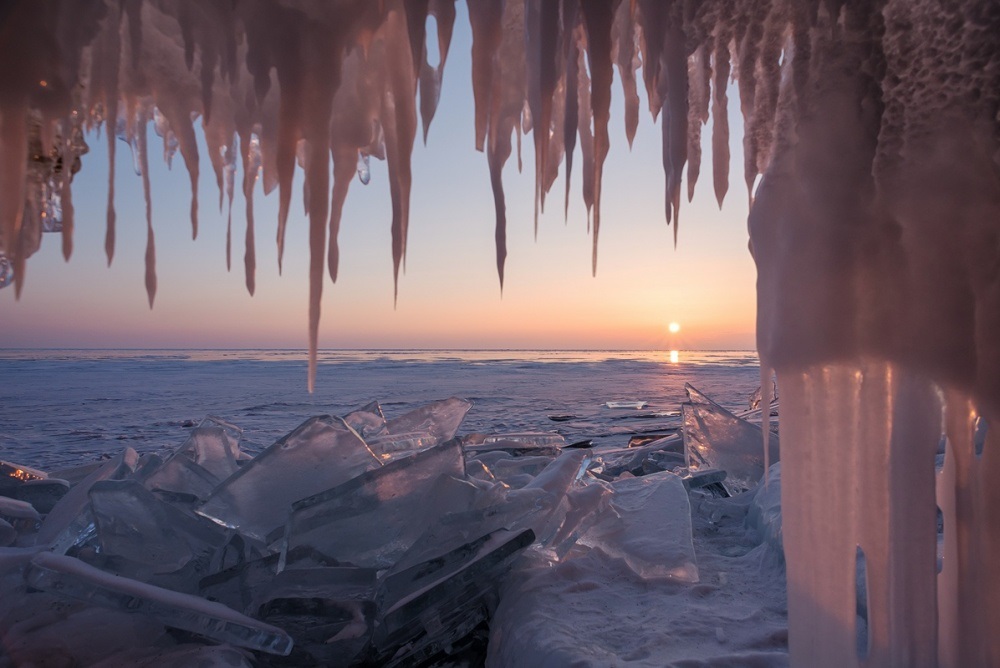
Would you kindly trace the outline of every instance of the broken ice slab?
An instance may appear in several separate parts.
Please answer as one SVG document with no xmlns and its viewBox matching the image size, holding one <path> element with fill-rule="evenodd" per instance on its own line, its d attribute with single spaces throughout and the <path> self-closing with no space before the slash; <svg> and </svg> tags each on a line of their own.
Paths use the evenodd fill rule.
<svg viewBox="0 0 1000 668">
<path fill-rule="evenodd" d="M 385 461 L 432 447 L 441 442 L 437 437 L 428 432 L 408 432 L 410 433 L 393 434 L 385 433 L 381 435 L 366 438 L 366 442 L 375 454 Z"/>
<path fill-rule="evenodd" d="M 475 454 L 497 451 L 502 451 L 515 456 L 556 456 L 566 444 L 564 437 L 558 433 L 550 432 L 525 432 L 521 433 L 493 434 L 488 435 L 480 434 L 470 434 L 462 439 L 468 453 Z"/>
<path fill-rule="evenodd" d="M 0 460 L 0 489 L 15 487 L 26 481 L 44 479 L 48 477 L 46 473 L 21 464 Z"/>
<path fill-rule="evenodd" d="M 260 592 L 267 588 L 276 576 L 280 554 L 269 554 L 263 557 L 250 556 L 233 565 L 203 577 L 198 586 L 201 596 L 212 601 L 217 601 L 229 607 L 247 614 L 255 613 L 254 602 L 260 599 Z M 339 566 L 337 561 L 306 548 L 295 551 L 288 556 L 288 562 L 298 568 L 307 569 Z M 241 540 L 236 534 L 233 541 Z"/>
<path fill-rule="evenodd" d="M 239 443 L 242 436 L 242 429 L 217 417 L 207 416 L 196 428 L 192 429 L 187 440 L 178 450 L 176 454 L 186 456 L 221 480 L 227 477 L 238 469 L 237 463 L 240 453 Z"/>
<path fill-rule="evenodd" d="M 58 502 L 70 490 L 70 484 L 65 480 L 50 477 L 45 479 L 26 481 L 13 489 L 13 497 L 30 504 L 40 513 L 49 514 Z"/>
<path fill-rule="evenodd" d="M 499 480 L 515 488 L 521 488 L 533 481 L 535 477 L 553 461 L 553 457 L 543 456 L 513 456 L 503 451 L 497 451 L 480 455 L 470 461 L 477 461 L 486 466 L 495 480 Z"/>
<path fill-rule="evenodd" d="M 0 614 L 0 633 L 3 637 L 3 649 L 4 665 L 27 666 L 95 666 L 107 661 L 120 652 L 169 643 L 165 627 L 155 620 L 121 610 L 114 610 L 56 596 L 50 593 L 35 591 L 4 592 L 4 609 Z M 118 662 L 115 667 L 141 665 L 136 663 Z"/>
<path fill-rule="evenodd" d="M 370 438 L 386 434 L 387 430 L 384 414 L 378 401 L 372 401 L 371 403 L 350 413 L 343 418 L 346 424 L 356 431 L 366 441 Z"/>
<path fill-rule="evenodd" d="M 782 515 L 781 506 L 781 466 L 780 462 L 771 466 L 768 472 L 766 485 L 760 485 L 754 495 L 747 514 L 747 526 L 755 531 L 759 540 L 767 545 L 783 557 Z"/>
<path fill-rule="evenodd" d="M 426 404 L 401 416 L 387 421 L 386 425 L 389 434 L 397 434 L 425 432 L 436 438 L 438 443 L 448 441 L 454 437 L 465 416 L 472 406 L 471 402 L 455 397 L 437 401 Z"/>
<path fill-rule="evenodd" d="M 203 502 L 220 483 L 238 470 L 238 463 L 241 453 L 238 445 L 243 430 L 218 418 L 208 416 L 190 432 L 188 439 L 158 466 L 150 464 L 141 476 L 148 488 L 175 497 L 179 495 Z"/>
<path fill-rule="evenodd" d="M 611 450 L 604 450 L 599 453 L 602 468 L 598 476 L 605 480 L 614 480 L 626 472 L 638 476 L 647 474 L 652 470 L 663 470 L 663 467 L 658 465 L 656 460 L 664 460 L 668 458 L 654 453 L 683 451 L 683 444 L 682 437 L 678 434 L 658 438 L 642 445 Z M 686 467 L 686 458 L 682 462 Z M 650 458 L 654 460 L 650 466 Z"/>
<path fill-rule="evenodd" d="M 126 448 L 123 452 L 104 463 L 102 467 L 93 472 L 66 493 L 46 517 L 39 530 L 36 542 L 40 545 L 48 545 L 56 552 L 63 553 L 94 530 L 93 518 L 89 508 L 89 491 L 94 484 L 103 480 L 120 480 L 132 474 L 138 461 L 138 456 L 134 449 Z"/>
<path fill-rule="evenodd" d="M 386 666 L 419 664 L 441 652 L 445 652 L 482 622 L 490 618 L 498 600 L 499 585 L 515 557 L 534 541 L 534 534 L 529 529 L 516 532 L 500 530 L 474 540 L 429 562 L 421 564 L 386 579 L 379 596 L 385 607 L 376 623 L 373 641 L 374 662 Z"/>
<path fill-rule="evenodd" d="M 606 508 L 613 493 L 611 486 L 599 480 L 591 479 L 588 484 L 570 490 L 565 497 L 566 506 L 562 513 L 561 522 L 555 534 L 545 542 L 550 557 L 560 561 L 577 542 L 580 536 L 587 532 L 600 518 L 602 511 Z"/>
<path fill-rule="evenodd" d="M 225 543 L 227 536 L 215 525 L 186 514 L 180 510 L 159 500 L 136 480 L 96 482 L 90 490 L 91 510 L 94 517 L 101 558 L 115 561 L 113 571 L 147 579 L 149 574 L 175 573 L 197 557 L 202 557 L 206 563 L 213 552 Z"/>
<path fill-rule="evenodd" d="M 608 401 L 605 405 L 610 409 L 629 409 L 640 410 L 646 406 L 648 402 L 644 401 L 633 401 L 622 400 L 618 401 Z"/>
<path fill-rule="evenodd" d="M 285 524 L 293 502 L 341 484 L 367 471 L 378 468 L 382 465 L 365 443 L 343 420 L 326 415 L 308 419 L 293 431 L 270 446 L 218 486 L 196 512 L 224 526 L 235 529 L 260 541 L 266 541 L 269 534 Z"/>
<path fill-rule="evenodd" d="M 632 571 L 644 579 L 663 578 L 692 583 L 698 581 L 699 577 L 692 536 L 691 511 L 688 494 L 680 478 L 669 471 L 645 476 L 618 480 L 612 483 L 613 495 L 607 509 L 603 511 L 592 528 L 579 538 L 579 543 L 600 549 L 611 557 L 623 559 Z"/>
<path fill-rule="evenodd" d="M 726 472 L 719 469 L 702 469 L 695 471 L 689 471 L 681 477 L 682 482 L 687 490 L 702 488 L 712 488 L 717 486 L 721 487 L 727 476 Z M 728 496 L 723 487 L 723 496 Z"/>
<path fill-rule="evenodd" d="M 48 477 L 46 473 L 21 464 L 0 460 L 0 496 L 16 498 L 19 490 L 24 484 L 34 481 L 43 481 Z"/>
<path fill-rule="evenodd" d="M 0 497 L 0 518 L 13 522 L 25 522 L 36 523 L 40 521 L 41 517 L 39 513 L 30 503 L 20 500 L 4 497 Z"/>
<path fill-rule="evenodd" d="M 755 487 L 765 473 L 764 464 L 763 436 L 761 428 L 737 417 L 688 384 L 686 388 L 690 402 L 682 405 L 683 419 L 683 437 L 689 467 L 693 469 L 715 468 L 727 471 L 727 479 L 721 483 L 732 496 Z M 772 433 L 769 442 L 769 463 L 778 462 L 779 455 L 778 438 Z"/>
<path fill-rule="evenodd" d="M 18 500 L 0 496 L 0 546 L 8 546 L 17 542 L 19 535 L 30 533 L 36 530 L 41 519 L 40 515 L 31 504 Z"/>
<path fill-rule="evenodd" d="M 166 648 L 145 645 L 116 653 L 93 665 L 89 668 L 119 668 L 123 666 L 142 666 L 142 668 L 173 668 L 177 666 L 196 666 L 200 668 L 251 668 L 255 665 L 252 661 L 254 657 L 246 651 L 227 645 L 185 644 Z"/>
<path fill-rule="evenodd" d="M 49 473 L 50 477 L 67 481 L 71 486 L 80 482 L 89 475 L 101 467 L 104 462 L 97 461 L 61 469 L 54 470 Z"/>
<path fill-rule="evenodd" d="M 281 541 L 283 555 L 300 546 L 309 546 L 342 562 L 364 567 L 385 568 L 392 565 L 436 517 L 429 516 L 432 508 L 465 502 L 465 492 L 448 485 L 437 485 L 443 475 L 464 479 L 465 465 L 461 444 L 453 439 L 436 447 L 396 460 L 335 487 L 295 502 Z"/>
<path fill-rule="evenodd" d="M 49 553 L 41 553 L 33 558 L 25 573 L 25 579 L 31 587 L 63 596 L 111 608 L 121 609 L 155 618 L 166 625 L 195 633 L 220 642 L 279 655 L 288 655 L 292 647 L 292 640 L 283 630 L 243 615 L 220 604 L 207 601 L 201 598 L 168 590 L 106 573 L 73 558 Z"/>
<path fill-rule="evenodd" d="M 369 645 L 376 611 L 375 600 L 377 570 L 351 567 L 334 567 L 283 571 L 265 588 L 253 607 L 253 616 L 288 631 L 295 643 L 294 652 L 288 659 L 299 665 L 344 666 L 355 663 Z"/>
</svg>

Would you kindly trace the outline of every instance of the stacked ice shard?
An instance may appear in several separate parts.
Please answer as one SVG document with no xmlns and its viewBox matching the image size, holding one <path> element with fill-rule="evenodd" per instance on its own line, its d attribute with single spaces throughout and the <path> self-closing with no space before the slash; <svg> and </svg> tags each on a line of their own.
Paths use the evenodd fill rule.
<svg viewBox="0 0 1000 668">
<path fill-rule="evenodd" d="M 341 418 L 313 417 L 254 457 L 240 450 L 241 430 L 217 418 L 205 418 L 181 445 L 161 456 L 126 451 L 104 463 L 60 472 L 75 481 L 52 509 L 40 513 L 16 491 L 51 477 L 30 468 L 6 463 L 0 506 L 0 542 L 15 546 L 0 551 L 0 634 L 13 638 L 14 655 L 25 661 L 39 660 L 61 627 L 69 659 L 126 663 L 144 658 L 154 645 L 168 657 L 219 651 L 219 660 L 275 653 L 298 665 L 410 665 L 481 658 L 508 572 L 530 563 L 567 564 L 580 557 L 621 565 L 639 581 L 693 585 L 699 581 L 689 498 L 714 499 L 707 487 L 725 479 L 725 472 L 652 469 L 635 476 L 628 467 L 604 464 L 618 457 L 619 450 L 569 448 L 561 434 L 542 432 L 456 434 L 472 403 L 454 398 L 424 404 L 388 421 L 375 401 Z M 367 443 L 400 433 L 426 435 L 421 447 L 373 454 Z M 136 629 L 130 641 L 100 637 L 101 648 L 77 642 L 101 623 L 125 624 Z M 669 437 L 629 451 L 639 459 L 670 452 L 678 438 Z M 23 620 L 36 616 L 35 628 L 52 630 L 24 632 Z M 195 479 L 200 486 L 215 479 L 207 493 L 183 484 Z M 223 643 L 210 651 L 204 642 Z"/>
</svg>

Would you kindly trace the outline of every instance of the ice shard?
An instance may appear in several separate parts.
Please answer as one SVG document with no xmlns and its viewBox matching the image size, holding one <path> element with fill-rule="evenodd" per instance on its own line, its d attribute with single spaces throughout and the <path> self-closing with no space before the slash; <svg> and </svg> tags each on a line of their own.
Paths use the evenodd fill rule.
<svg viewBox="0 0 1000 668">
<path fill-rule="evenodd" d="M 255 617 L 288 631 L 296 645 L 289 659 L 299 664 L 345 666 L 357 662 L 367 649 L 371 639 L 376 611 L 375 597 L 377 570 L 349 567 L 328 567 L 288 570 L 281 572 L 260 592 L 252 605 Z"/>
<path fill-rule="evenodd" d="M 153 471 L 143 477 L 148 488 L 174 495 L 184 495 L 203 502 L 221 482 L 237 471 L 240 456 L 239 441 L 243 430 L 218 418 L 208 416 L 192 431 L 187 440 Z"/>
<path fill-rule="evenodd" d="M 342 419 L 323 416 L 311 418 L 262 452 L 219 485 L 197 510 L 199 514 L 260 541 L 265 541 L 273 530 L 284 525 L 294 502 L 345 482 L 364 472 L 381 467 L 380 462 L 357 434 Z"/>
<path fill-rule="evenodd" d="M 461 445 L 456 439 L 390 463 L 330 489 L 294 502 L 281 543 L 283 556 L 301 546 L 308 546 L 341 562 L 369 568 L 386 568 L 392 565 L 436 518 L 433 508 L 444 504 L 459 507 L 468 494 L 463 487 L 437 483 L 442 476 L 464 478 L 465 466 Z"/>
<path fill-rule="evenodd" d="M 691 533 L 691 510 L 688 494 L 680 478 L 672 473 L 666 472 L 639 477 L 619 480 L 611 483 L 613 493 L 608 507 L 593 527 L 578 539 L 582 544 L 600 549 L 612 557 L 622 558 L 635 573 L 644 578 L 670 579 L 680 582 L 699 582 L 699 573 Z"/>
<path fill-rule="evenodd" d="M 715 468 L 726 471 L 727 477 L 721 483 L 732 496 L 752 488 L 760 481 L 765 472 L 765 453 L 763 447 L 764 440 L 761 428 L 737 417 L 691 386 L 686 385 L 689 402 L 682 405 L 684 427 L 683 431 L 684 443 L 688 464 L 692 469 Z M 769 462 L 778 461 L 778 438 L 772 434 L 769 440 Z"/>
<path fill-rule="evenodd" d="M 227 537 L 222 529 L 204 519 L 189 515 L 157 498 L 136 480 L 104 481 L 93 484 L 89 493 L 91 509 L 96 525 L 96 539 L 99 545 L 100 562 L 109 570 L 148 581 L 153 574 L 175 573 L 197 558 L 207 563 L 215 550 L 223 546 Z"/>
<path fill-rule="evenodd" d="M 238 613 L 220 604 L 207 601 L 201 598 L 164 589 L 104 572 L 73 558 L 43 552 L 34 557 L 24 576 L 31 587 L 69 598 L 149 616 L 167 625 L 195 633 L 222 642 L 279 655 L 288 655 L 292 646 L 292 639 L 282 630 Z"/>
<path fill-rule="evenodd" d="M 47 516 L 40 527 L 37 539 L 38 544 L 48 545 L 56 552 L 62 553 L 94 532 L 94 519 L 89 507 L 89 492 L 93 485 L 102 480 L 120 480 L 132 474 L 138 461 L 138 455 L 134 450 L 129 448 L 107 462 L 76 485 L 61 499 Z"/>
<path fill-rule="evenodd" d="M 380 593 L 385 606 L 375 627 L 373 644 L 376 661 L 384 665 L 416 664 L 450 648 L 482 622 L 488 620 L 496 603 L 499 582 L 515 556 L 535 540 L 531 530 L 516 532 L 501 530 L 476 540 L 431 562 L 400 573 L 386 582 Z"/>
</svg>

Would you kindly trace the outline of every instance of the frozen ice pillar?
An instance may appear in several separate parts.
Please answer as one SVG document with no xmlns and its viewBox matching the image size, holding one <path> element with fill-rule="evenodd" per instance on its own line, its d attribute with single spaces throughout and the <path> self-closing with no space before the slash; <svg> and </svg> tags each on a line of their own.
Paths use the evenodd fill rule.
<svg viewBox="0 0 1000 668">
<path fill-rule="evenodd" d="M 811 657 L 826 657 L 825 665 L 857 666 L 866 652 L 868 665 L 937 666 L 935 477 L 934 460 L 941 427 L 941 406 L 931 384 L 894 365 L 873 362 L 809 368 L 805 371 L 778 373 L 783 390 L 781 427 L 782 439 L 782 506 L 789 603 L 789 642 L 793 662 Z M 859 658 L 856 646 L 856 555 L 859 547 L 864 555 L 867 574 L 868 646 Z"/>
</svg>

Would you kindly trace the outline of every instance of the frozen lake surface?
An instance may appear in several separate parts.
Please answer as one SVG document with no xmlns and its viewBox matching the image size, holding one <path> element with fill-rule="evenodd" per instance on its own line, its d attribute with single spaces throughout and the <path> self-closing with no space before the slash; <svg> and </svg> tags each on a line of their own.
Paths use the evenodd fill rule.
<svg viewBox="0 0 1000 668">
<path fill-rule="evenodd" d="M 321 351 L 315 394 L 306 392 L 306 359 L 303 351 L 267 350 L 0 350 L 0 457 L 45 470 L 67 466 L 132 447 L 141 454 L 179 445 L 186 438 L 188 429 L 210 413 L 245 429 L 241 448 L 255 454 L 311 416 L 323 414 L 342 415 L 376 398 L 390 418 L 430 400 L 456 395 L 474 402 L 459 432 L 557 431 L 570 442 L 593 438 L 596 445 L 625 446 L 630 435 L 678 425 L 673 413 L 685 399 L 684 384 L 689 382 L 726 407 L 742 411 L 759 383 L 759 362 L 755 352 L 680 352 L 674 364 L 668 351 Z M 649 402 L 641 411 L 608 409 L 606 401 L 633 400 Z M 575 416 L 560 423 L 548 416 Z"/>
</svg>

